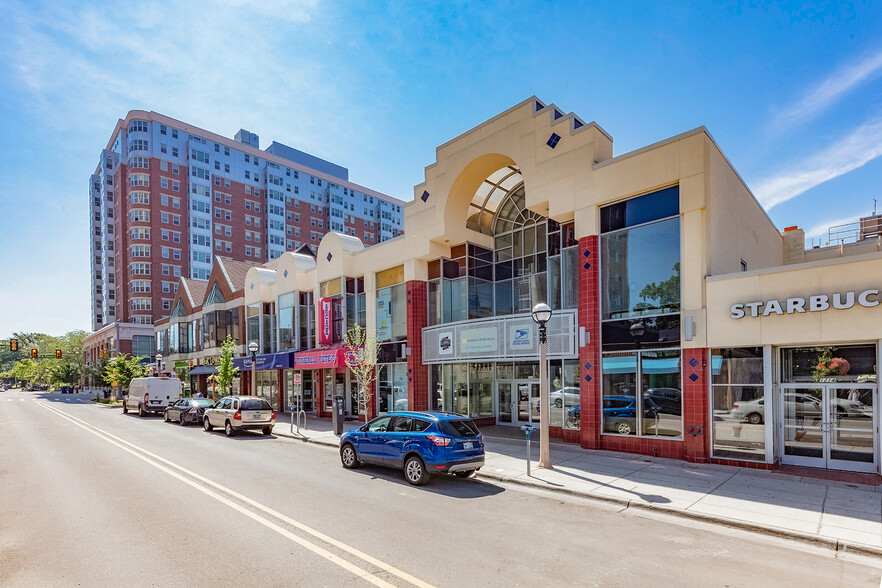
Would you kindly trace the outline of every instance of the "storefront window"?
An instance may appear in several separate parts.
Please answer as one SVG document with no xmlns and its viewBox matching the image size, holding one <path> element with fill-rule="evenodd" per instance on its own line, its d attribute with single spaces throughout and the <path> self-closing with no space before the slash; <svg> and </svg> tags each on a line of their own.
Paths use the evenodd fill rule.
<svg viewBox="0 0 882 588">
<path fill-rule="evenodd" d="M 377 405 L 379 413 L 404 410 L 408 410 L 407 363 L 394 363 L 379 365 L 377 381 Z"/>
<path fill-rule="evenodd" d="M 493 415 L 493 363 L 471 363 L 469 367 L 469 416 L 474 418 Z"/>
<path fill-rule="evenodd" d="M 604 354 L 602 361 L 603 379 L 603 431 L 608 434 L 675 437 L 682 436 L 682 400 L 679 350 L 650 351 L 611 353 Z"/>
<path fill-rule="evenodd" d="M 278 403 L 278 372 L 275 370 L 258 370 L 255 375 L 256 385 L 256 391 L 255 395 L 266 399 L 275 410 L 280 410 Z"/>
<path fill-rule="evenodd" d="M 246 312 L 246 330 L 247 338 L 246 345 L 251 342 L 259 342 L 260 316 L 260 303 L 247 305 Z"/>
<path fill-rule="evenodd" d="M 313 304 L 313 292 L 300 292 L 299 321 L 299 350 L 305 350 L 313 348 L 314 320 L 315 310 Z"/>
<path fill-rule="evenodd" d="M 550 418 L 548 423 L 552 426 L 560 426 L 573 429 L 579 429 L 580 399 L 579 383 L 578 379 L 579 365 L 577 360 L 552 360 L 550 364 L 549 377 L 551 381 L 549 390 Z"/>
<path fill-rule="evenodd" d="M 406 306 L 406 288 L 404 284 L 400 284 L 378 290 L 376 305 L 377 310 L 376 323 L 377 338 L 379 342 L 392 341 L 406 341 L 407 333 Z"/>
<path fill-rule="evenodd" d="M 760 346 L 747 348 L 713 349 L 711 360 L 712 384 L 711 388 L 713 455 L 718 458 L 754 460 L 765 460 L 765 426 L 767 413 L 765 404 L 764 385 L 763 350 Z"/>
<path fill-rule="evenodd" d="M 278 333 L 279 338 L 278 347 L 279 351 L 295 348 L 295 335 L 294 328 L 295 322 L 294 309 L 294 293 L 288 293 L 278 297 Z"/>
<path fill-rule="evenodd" d="M 347 328 L 351 328 L 356 324 L 364 328 L 366 327 L 366 305 L 363 278 L 348 278 L 346 281 L 346 287 L 347 291 L 346 298 L 346 316 Z"/>
<path fill-rule="evenodd" d="M 815 347 L 787 348 L 781 350 L 781 381 L 790 383 L 807 382 L 820 382 L 824 383 L 845 382 L 863 383 L 876 381 L 876 345 L 828 345 Z"/>
</svg>

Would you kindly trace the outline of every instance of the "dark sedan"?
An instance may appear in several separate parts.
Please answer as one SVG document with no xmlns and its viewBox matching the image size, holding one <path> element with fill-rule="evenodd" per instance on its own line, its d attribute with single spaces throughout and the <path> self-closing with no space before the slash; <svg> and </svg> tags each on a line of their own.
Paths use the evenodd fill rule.
<svg viewBox="0 0 882 588">
<path fill-rule="evenodd" d="M 180 425 L 185 426 L 191 423 L 201 423 L 203 419 L 204 409 L 213 405 L 212 400 L 205 398 L 182 398 L 177 401 L 168 405 L 164 411 L 164 420 L 167 422 L 177 421 Z"/>
</svg>

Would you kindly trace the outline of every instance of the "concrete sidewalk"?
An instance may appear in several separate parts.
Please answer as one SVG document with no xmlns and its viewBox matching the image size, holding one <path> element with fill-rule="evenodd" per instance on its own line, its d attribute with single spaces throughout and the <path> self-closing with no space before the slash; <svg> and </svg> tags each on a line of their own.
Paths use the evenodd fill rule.
<svg viewBox="0 0 882 588">
<path fill-rule="evenodd" d="M 526 475 L 526 449 L 522 431 L 511 427 L 483 427 L 486 458 L 478 477 L 616 503 L 626 508 L 645 508 L 715 523 L 825 545 L 833 549 L 882 556 L 882 486 L 815 479 L 774 472 L 708 464 L 690 464 L 682 461 L 613 452 L 585 450 L 575 445 L 551 441 L 552 470 L 538 469 L 538 439 L 534 438 L 532 476 Z M 336 447 L 340 440 L 332 432 L 330 419 L 308 418 L 307 428 L 299 436 L 291 433 L 289 413 L 279 413 L 274 434 Z M 344 430 L 356 428 L 361 422 L 345 422 Z"/>
</svg>

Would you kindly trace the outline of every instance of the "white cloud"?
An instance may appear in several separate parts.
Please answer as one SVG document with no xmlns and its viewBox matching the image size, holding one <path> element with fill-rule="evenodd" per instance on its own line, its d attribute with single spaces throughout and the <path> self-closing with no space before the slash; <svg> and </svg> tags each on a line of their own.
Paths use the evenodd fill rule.
<svg viewBox="0 0 882 588">
<path fill-rule="evenodd" d="M 816 186 L 850 172 L 864 165 L 882 155 L 882 118 L 863 124 L 848 136 L 824 149 L 813 154 L 778 174 L 761 181 L 756 185 L 755 192 L 763 205 L 767 210 L 795 197 Z"/>
<path fill-rule="evenodd" d="M 808 92 L 803 98 L 780 113 L 775 121 L 775 126 L 782 128 L 790 127 L 810 120 L 829 107 L 839 99 L 859 85 L 882 73 L 882 50 L 863 57 L 860 61 L 842 66 Z"/>
</svg>

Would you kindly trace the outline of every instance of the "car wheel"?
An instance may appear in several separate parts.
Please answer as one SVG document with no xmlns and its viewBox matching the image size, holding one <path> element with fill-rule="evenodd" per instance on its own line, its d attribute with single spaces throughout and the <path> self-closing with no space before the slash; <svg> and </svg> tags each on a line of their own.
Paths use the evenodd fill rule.
<svg viewBox="0 0 882 588">
<path fill-rule="evenodd" d="M 203 427 L 206 432 L 209 432 L 213 430 L 213 426 L 211 425 L 209 420 L 206 416 L 203 421 Z"/>
<path fill-rule="evenodd" d="M 123 413 L 126 414 L 128 413 L 128 409 L 126 401 L 123 401 Z"/>
<path fill-rule="evenodd" d="M 179 424 L 182 426 L 186 426 L 187 424 L 184 413 L 182 412 L 179 417 Z"/>
<path fill-rule="evenodd" d="M 267 426 L 263 428 L 262 431 L 264 435 L 270 435 L 272 432 L 273 428 L 269 426 Z"/>
<path fill-rule="evenodd" d="M 342 464 L 344 468 L 349 469 L 357 468 L 360 464 L 357 455 L 354 448 L 351 444 L 347 443 L 342 446 L 340 452 Z"/>
<path fill-rule="evenodd" d="M 423 485 L 428 482 L 429 475 L 422 459 L 417 456 L 411 456 L 405 461 L 404 468 L 405 477 L 410 484 L 417 486 Z"/>
<path fill-rule="evenodd" d="M 230 421 L 227 421 L 225 425 L 225 432 L 226 436 L 231 437 L 235 435 L 236 433 Z"/>
<path fill-rule="evenodd" d="M 460 478 L 468 478 L 474 475 L 475 471 L 476 470 L 466 470 L 464 471 L 460 471 L 454 472 L 454 475 Z"/>
<path fill-rule="evenodd" d="M 624 435 L 628 435 L 632 433 L 632 426 L 630 422 L 623 420 L 615 423 L 615 429 L 616 433 Z"/>
<path fill-rule="evenodd" d="M 146 416 L 146 412 L 143 407 L 143 405 L 139 403 L 138 412 L 139 417 L 143 417 Z"/>
<path fill-rule="evenodd" d="M 747 416 L 748 423 L 755 425 L 762 424 L 763 420 L 762 415 L 758 413 L 752 413 Z"/>
</svg>

